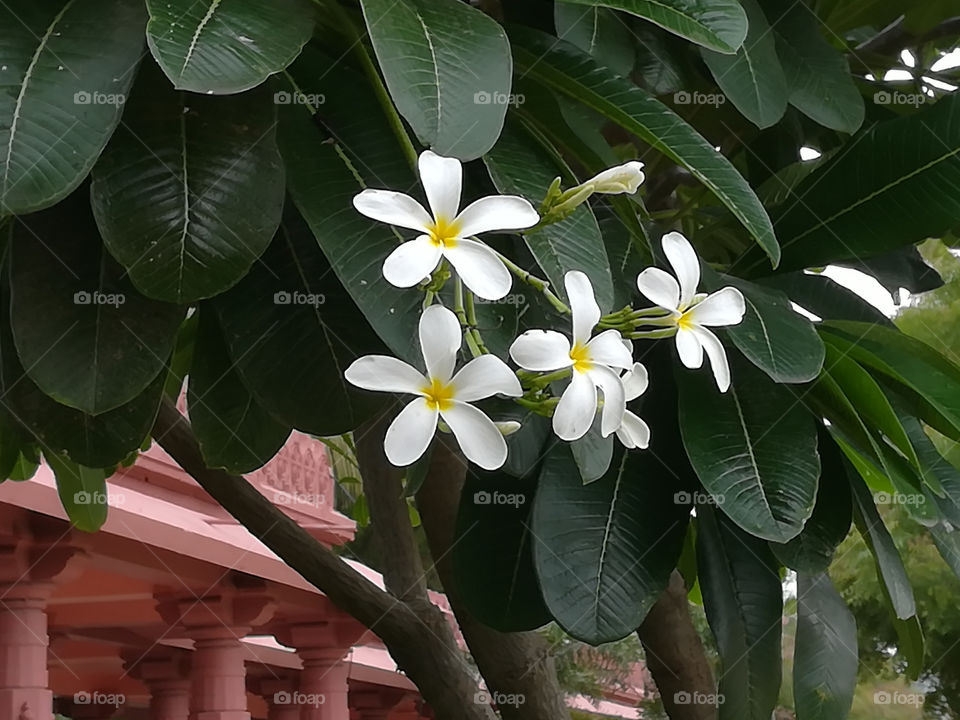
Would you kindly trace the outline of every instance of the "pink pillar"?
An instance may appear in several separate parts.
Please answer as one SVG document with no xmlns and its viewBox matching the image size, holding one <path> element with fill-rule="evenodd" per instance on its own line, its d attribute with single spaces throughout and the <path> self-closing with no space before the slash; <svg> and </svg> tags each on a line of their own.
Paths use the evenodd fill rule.
<svg viewBox="0 0 960 720">
<path fill-rule="evenodd" d="M 75 570 L 83 552 L 70 544 L 71 533 L 64 534 L 62 522 L 42 519 L 28 520 L 12 520 L 9 525 L 0 528 L 0 718 L 12 720 L 52 720 L 52 693 L 48 686 L 47 655 L 49 642 L 46 606 L 57 579 L 63 579 L 70 569 Z"/>
<path fill-rule="evenodd" d="M 48 644 L 46 602 L 50 589 L 50 585 L 25 583 L 6 587 L 0 590 L 0 686 L 0 717 L 15 720 L 26 717 L 30 720 L 52 720 L 52 693 L 48 686 L 47 655 Z"/>
<path fill-rule="evenodd" d="M 132 652 L 125 655 L 127 672 L 142 682 L 150 692 L 150 720 L 189 720 L 189 651 L 166 648 L 158 648 L 145 655 Z"/>
<path fill-rule="evenodd" d="M 272 616 L 274 605 L 271 599 L 261 592 L 225 585 L 219 589 L 219 594 L 200 598 L 161 598 L 158 604 L 158 611 L 165 620 L 182 628 L 184 635 L 195 642 L 191 662 L 189 720 L 251 720 L 247 709 L 246 676 L 242 638 L 250 632 L 252 627 L 260 625 Z"/>
<path fill-rule="evenodd" d="M 280 678 L 272 677 L 256 678 L 248 682 L 248 686 L 253 692 L 266 700 L 268 708 L 268 720 L 300 720 L 300 706 L 294 702 L 294 694 L 297 683 L 296 678 L 284 674 Z"/>
<path fill-rule="evenodd" d="M 172 681 L 162 681 L 150 685 L 151 697 L 150 704 L 151 720 L 188 720 L 189 714 L 189 682 L 185 680 Z"/>
</svg>

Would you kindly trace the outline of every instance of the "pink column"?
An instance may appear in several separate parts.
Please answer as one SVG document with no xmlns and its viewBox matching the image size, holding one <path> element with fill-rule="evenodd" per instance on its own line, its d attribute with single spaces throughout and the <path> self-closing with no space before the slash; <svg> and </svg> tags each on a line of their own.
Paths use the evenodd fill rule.
<svg viewBox="0 0 960 720">
<path fill-rule="evenodd" d="M 294 693 L 298 683 L 294 677 L 283 674 L 279 678 L 265 677 L 248 682 L 248 686 L 252 692 L 262 697 L 266 700 L 268 708 L 268 720 L 300 720 L 300 706 L 294 702 Z"/>
<path fill-rule="evenodd" d="M 188 720 L 189 714 L 190 681 L 189 676 L 189 651 L 166 648 L 158 648 L 145 655 L 132 652 L 125 655 L 126 661 L 125 666 L 130 675 L 140 680 L 150 692 L 150 720 Z"/>
<path fill-rule="evenodd" d="M 47 655 L 49 643 L 46 608 L 48 599 L 55 586 L 54 581 L 65 577 L 69 566 L 75 570 L 78 563 L 72 561 L 82 556 L 82 551 L 70 544 L 71 533 L 64 535 L 62 523 L 39 520 L 0 528 L 0 718 L 12 720 L 52 720 L 52 693 L 48 686 Z"/>
<path fill-rule="evenodd" d="M 241 639 L 250 632 L 252 626 L 260 625 L 272 615 L 273 603 L 267 596 L 226 586 L 219 595 L 199 599 L 194 598 L 162 599 L 158 604 L 158 610 L 163 618 L 182 627 L 185 635 L 194 641 L 194 650 L 191 662 L 189 720 L 250 720 L 247 704 L 244 653 Z"/>
<path fill-rule="evenodd" d="M 150 685 L 151 697 L 150 704 L 151 720 L 188 720 L 189 714 L 189 681 L 185 680 L 156 682 Z"/>
</svg>

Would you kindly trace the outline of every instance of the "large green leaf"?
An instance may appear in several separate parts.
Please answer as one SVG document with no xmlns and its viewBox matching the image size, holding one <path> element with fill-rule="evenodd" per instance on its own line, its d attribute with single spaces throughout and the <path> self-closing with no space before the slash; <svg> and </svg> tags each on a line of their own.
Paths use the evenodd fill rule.
<svg viewBox="0 0 960 720">
<path fill-rule="evenodd" d="M 21 362 L 31 379 L 48 395 L 59 402 L 94 415 L 112 410 L 134 399 L 158 376 L 171 352 L 184 308 L 145 298 L 132 287 L 121 268 L 102 246 L 85 194 L 82 189 L 56 207 L 15 220 L 10 261 L 11 305 L 11 326 Z"/>
<path fill-rule="evenodd" d="M 843 321 L 831 321 L 823 325 L 822 332 L 827 333 L 831 342 L 860 363 L 899 385 L 900 389 L 919 410 L 917 414 L 939 431 L 956 439 L 960 438 L 960 368 L 927 345 L 894 329 L 862 323 Z"/>
<path fill-rule="evenodd" d="M 596 5 L 585 6 L 569 2 L 555 2 L 554 7 L 554 20 L 557 36 L 573 44 L 596 59 L 599 64 L 606 66 L 621 76 L 629 77 L 633 69 L 635 58 L 633 39 L 629 25 L 612 10 Z"/>
<path fill-rule="evenodd" d="M 612 310 L 613 288 L 610 268 L 599 227 L 589 205 L 585 203 L 564 220 L 536 231 L 524 234 L 524 240 L 558 294 L 565 296 L 563 279 L 566 272 L 576 270 L 584 271 L 591 280 L 598 303 L 603 311 Z M 523 195 L 536 206 L 542 201 L 547 188 L 556 176 L 565 174 L 565 168 L 559 167 L 552 156 L 523 131 L 519 123 L 512 120 L 507 123 L 498 142 L 483 159 L 498 190 L 503 193 Z"/>
<path fill-rule="evenodd" d="M 800 534 L 785 544 L 771 543 L 773 554 L 786 566 L 801 572 L 813 574 L 825 572 L 831 562 L 837 548 L 849 532 L 852 520 L 852 499 L 840 450 L 827 433 L 819 432 L 819 449 L 822 469 L 813 513 Z"/>
<path fill-rule="evenodd" d="M 189 380 L 187 403 L 191 422 L 207 467 L 222 468 L 232 473 L 243 474 L 257 469 L 270 460 L 283 445 L 290 433 L 291 428 L 272 417 L 257 401 L 243 383 L 233 365 L 224 343 L 218 321 L 212 305 L 203 309 Z"/>
<path fill-rule="evenodd" d="M 944 517 L 954 526 L 960 527 L 960 471 L 944 458 L 925 431 L 921 422 L 916 418 L 908 415 L 898 403 L 895 408 L 919 458 L 925 484 L 936 492 L 935 501 Z"/>
<path fill-rule="evenodd" d="M 678 377 L 681 431 L 688 456 L 701 481 L 723 511 L 737 524 L 752 534 L 776 542 L 785 542 L 798 535 L 813 511 L 820 469 L 816 428 L 812 417 L 788 389 L 775 383 L 746 362 L 730 357 L 734 385 L 725 393 L 720 393 L 710 372 L 678 369 Z"/>
<path fill-rule="evenodd" d="M 787 297 L 783 293 L 754 284 L 736 277 L 718 274 L 704 264 L 703 279 L 705 287 L 713 291 L 730 284 L 742 291 L 746 304 L 746 313 L 742 322 L 727 329 L 727 334 L 735 346 L 752 362 L 777 383 L 804 383 L 814 379 L 820 371 L 824 358 L 824 345 L 810 321 L 792 309 Z"/>
<path fill-rule="evenodd" d="M 794 697 L 798 720 L 845 720 L 850 710 L 856 686 L 859 662 L 856 621 L 826 574 L 809 575 L 801 572 L 798 576 L 797 607 L 797 626 L 793 673 Z"/>
<path fill-rule="evenodd" d="M 69 194 L 87 175 L 117 125 L 143 49 L 143 30 L 146 19 L 142 4 L 134 0 L 13 0 L 0 5 L 0 200 L 0 215 L 28 212 L 50 206 Z"/>
<path fill-rule="evenodd" d="M 585 486 L 568 447 L 560 444 L 549 453 L 544 461 L 532 515 L 532 532 L 535 539 L 534 557 L 544 599 L 553 617 L 569 634 L 593 645 L 625 637 L 636 629 L 665 588 L 681 552 L 689 515 L 689 506 L 676 501 L 669 473 L 652 452 L 628 452 L 619 446 L 607 475 Z"/>
<path fill-rule="evenodd" d="M 99 530 L 106 520 L 108 511 L 108 495 L 106 479 L 112 472 L 82 466 L 54 453 L 44 453 L 44 459 L 54 472 L 59 496 L 63 507 L 71 523 L 80 531 L 93 532 Z"/>
<path fill-rule="evenodd" d="M 701 54 L 719 87 L 741 113 L 761 129 L 771 127 L 782 118 L 787 108 L 789 92 L 785 75 L 777 54 L 775 37 L 763 12 L 755 0 L 742 0 L 749 20 L 749 30 L 745 40 L 735 55 L 723 54 L 703 48 Z"/>
<path fill-rule="evenodd" d="M 302 219 L 292 210 L 288 212 L 273 243 L 258 263 L 237 286 L 213 300 L 232 362 L 255 399 L 281 422 L 304 432 L 322 436 L 338 435 L 356 428 L 380 403 L 384 396 L 357 390 L 348 384 L 342 374 L 355 358 L 373 352 L 382 353 L 381 345 L 334 274 Z"/>
<path fill-rule="evenodd" d="M 740 4 L 734 0 L 564 0 L 576 4 L 592 6 L 598 5 L 625 11 L 654 23 L 673 33 L 706 47 L 724 53 L 733 53 L 740 47 L 747 35 L 748 20 Z"/>
<path fill-rule="evenodd" d="M 686 168 L 715 194 L 743 224 L 775 265 L 779 262 L 780 252 L 769 217 L 751 187 L 729 161 L 692 127 L 649 94 L 629 81 L 615 75 L 567 43 L 534 31 L 517 29 L 512 35 L 515 59 L 522 73 L 584 104 L 649 143 L 652 147 Z"/>
<path fill-rule="evenodd" d="M 863 123 L 865 112 L 864 100 L 855 84 L 846 58 L 826 40 L 819 30 L 820 23 L 812 10 L 803 2 L 783 3 L 778 0 L 768 0 L 762 4 L 776 36 L 777 53 L 784 71 L 789 89 L 789 102 L 810 118 L 826 127 L 851 134 L 857 131 Z"/>
<path fill-rule="evenodd" d="M 529 521 L 536 486 L 536 472 L 521 480 L 502 473 L 469 473 L 461 497 L 452 556 L 458 589 L 471 613 L 481 622 L 502 632 L 515 632 L 537 628 L 552 620 L 540 591 L 533 561 L 533 537 Z"/>
<path fill-rule="evenodd" d="M 271 74 L 282 70 L 294 59 L 311 36 L 313 29 L 313 10 L 308 0 L 272 0 L 268 4 L 255 0 L 233 0 L 223 3 L 219 0 L 146 0 L 150 18 L 147 27 L 147 42 L 154 57 L 172 83 L 179 89 L 200 93 L 224 94 L 241 92 L 260 84 Z"/>
<path fill-rule="evenodd" d="M 900 641 L 898 649 L 908 660 L 911 675 L 915 680 L 923 664 L 924 644 L 912 587 L 901 558 L 892 538 L 877 510 L 869 490 L 862 480 L 848 469 L 848 477 L 851 484 L 854 501 L 854 518 L 861 536 L 874 557 L 880 586 L 890 608 L 894 625 Z"/>
<path fill-rule="evenodd" d="M 850 320 L 892 326 L 890 320 L 882 312 L 852 291 L 824 275 L 808 274 L 800 271 L 774 275 L 762 280 L 762 284 L 778 288 L 787 294 L 793 302 L 822 319 L 831 320 Z"/>
<path fill-rule="evenodd" d="M 718 690 L 724 700 L 719 706 L 719 720 L 769 720 L 776 704 L 781 680 L 781 634 L 782 592 L 778 565 L 766 544 L 736 528 L 711 506 L 698 506 L 697 511 L 697 565 L 705 612 L 716 642 L 722 668 Z"/>
<path fill-rule="evenodd" d="M 790 270 L 823 265 L 840 260 L 862 259 L 940 235 L 955 224 L 960 211 L 960 157 L 960 95 L 947 95 L 932 107 L 910 115 L 881 123 L 859 134 L 851 146 L 838 153 L 800 183 L 786 201 L 771 212 L 783 252 L 782 270 Z M 754 252 L 745 265 L 758 273 L 764 272 L 762 256 Z"/>
<path fill-rule="evenodd" d="M 481 156 L 493 146 L 502 128 L 511 86 L 512 60 L 506 34 L 499 24 L 479 10 L 457 0 L 361 0 L 368 31 L 389 91 L 400 113 L 411 125 L 421 142 L 440 154 L 468 160 Z"/>
<path fill-rule="evenodd" d="M 267 88 L 228 98 L 197 96 L 173 90 L 166 79 L 156 70 L 144 72 L 135 87 L 121 127 L 116 133 L 93 172 L 92 205 L 105 243 L 116 259 L 126 267 L 135 285 L 147 296 L 170 302 L 187 303 L 215 295 L 234 285 L 266 249 L 280 221 L 284 192 L 284 171 L 275 140 L 275 119 Z"/>
</svg>

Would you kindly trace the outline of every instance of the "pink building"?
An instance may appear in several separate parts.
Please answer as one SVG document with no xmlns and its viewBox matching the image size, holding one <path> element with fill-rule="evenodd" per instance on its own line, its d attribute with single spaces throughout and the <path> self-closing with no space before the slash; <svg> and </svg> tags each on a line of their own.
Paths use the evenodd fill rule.
<svg viewBox="0 0 960 720">
<path fill-rule="evenodd" d="M 412 683 L 396 667 L 380 640 L 338 609 L 227 514 L 156 445 L 131 466 L 110 478 L 109 517 L 100 532 L 88 535 L 71 528 L 62 509 L 52 472 L 43 465 L 31 481 L 0 483 L 0 720 L 52 720 L 54 711 L 76 720 L 119 718 L 127 720 L 415 720 L 432 716 Z M 340 545 L 354 537 L 354 522 L 333 509 L 334 483 L 323 444 L 297 432 L 266 467 L 246 477 L 324 545 Z M 571 705 L 601 717 L 640 718 L 634 707 L 643 694 L 640 689 L 597 702 L 571 697 Z M 382 586 L 380 575 L 355 562 L 357 570 Z M 434 594 L 435 603 L 450 613 L 444 595 Z"/>
</svg>

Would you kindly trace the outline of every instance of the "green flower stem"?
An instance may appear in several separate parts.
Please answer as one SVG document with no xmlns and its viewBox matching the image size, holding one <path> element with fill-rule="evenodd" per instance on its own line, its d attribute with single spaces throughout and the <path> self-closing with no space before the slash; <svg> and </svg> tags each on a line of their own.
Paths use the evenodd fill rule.
<svg viewBox="0 0 960 720">
<path fill-rule="evenodd" d="M 363 71 L 369 81 L 406 158 L 416 173 L 418 165 L 418 155 L 414 146 L 391 99 L 375 64 L 368 53 L 361 34 L 347 12 L 342 8 L 336 0 L 313 0 L 316 4 L 330 12 L 351 43 L 351 48 Z"/>
<path fill-rule="evenodd" d="M 458 275 L 455 280 L 454 303 L 454 311 L 465 331 L 464 336 L 471 354 L 474 358 L 479 357 L 484 354 L 477 342 L 471 329 L 464 306 L 464 297 L 462 281 Z"/>
<path fill-rule="evenodd" d="M 489 354 L 489 350 L 486 346 L 482 338 L 477 321 L 475 303 L 475 297 L 473 293 L 468 291 L 465 297 L 465 310 L 467 321 L 469 325 L 468 333 L 472 334 L 476 343 L 483 354 Z"/>
<path fill-rule="evenodd" d="M 546 374 L 535 374 L 525 373 L 520 376 L 522 384 L 533 389 L 541 389 L 545 388 L 551 383 L 555 381 L 565 379 L 571 375 L 571 368 L 565 368 Z"/>
<path fill-rule="evenodd" d="M 515 398 L 514 401 L 519 405 L 530 410 L 535 413 L 549 418 L 553 413 L 556 406 L 560 398 L 548 398 L 544 400 L 532 400 L 525 398 Z"/>
<path fill-rule="evenodd" d="M 624 334 L 624 337 L 628 339 L 657 339 L 671 337 L 676 334 L 676 328 L 674 327 L 657 330 L 628 332 Z"/>
<path fill-rule="evenodd" d="M 549 288 L 549 283 L 533 275 L 522 268 L 501 253 L 496 253 L 510 271 L 524 282 L 530 285 L 539 291 L 550 303 L 556 310 L 562 314 L 570 314 L 570 310 Z"/>
</svg>

